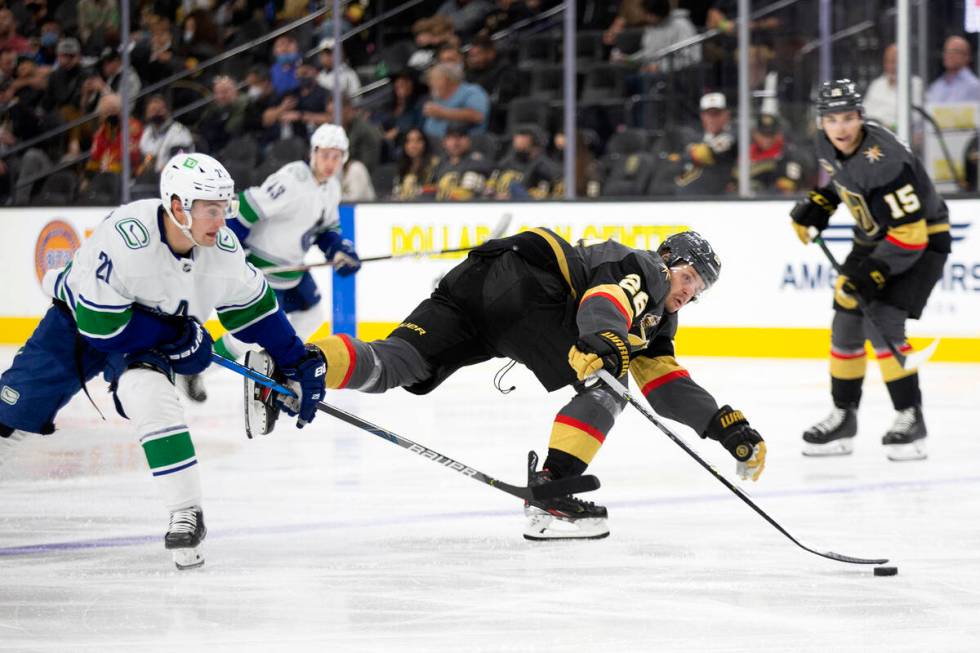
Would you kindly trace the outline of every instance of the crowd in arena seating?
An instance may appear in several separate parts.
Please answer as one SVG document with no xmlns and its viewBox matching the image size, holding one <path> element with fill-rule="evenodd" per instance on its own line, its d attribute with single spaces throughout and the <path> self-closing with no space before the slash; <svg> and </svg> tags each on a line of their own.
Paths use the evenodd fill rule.
<svg viewBox="0 0 980 653">
<path fill-rule="evenodd" d="M 135 197 L 154 195 L 161 164 L 175 152 L 197 150 L 214 154 L 228 166 L 240 188 L 257 183 L 285 162 L 306 156 L 308 137 L 319 124 L 334 121 L 334 98 L 342 102 L 342 123 L 350 137 L 351 155 L 343 174 L 345 199 L 449 200 L 563 197 L 564 193 L 562 19 L 557 0 L 432 0 L 343 41 L 342 54 L 334 42 L 334 22 L 328 14 L 200 71 L 197 65 L 323 7 L 323 0 L 131 0 L 130 68 L 123 70 L 118 0 L 0 0 L 0 204 L 115 203 L 124 157 L 129 156 Z M 582 197 L 724 194 L 737 188 L 735 128 L 731 108 L 736 96 L 734 0 L 611 0 L 580 2 L 575 50 L 578 74 L 575 192 Z M 806 143 L 812 124 L 807 100 L 813 80 L 800 73 L 801 25 L 814 26 L 815 4 L 802 2 L 751 23 L 752 187 L 759 194 L 794 194 L 818 174 Z M 347 2 L 340 27 L 347 31 L 381 12 L 377 2 Z M 888 85 L 889 56 L 886 50 L 882 78 L 874 82 L 870 99 L 887 104 L 895 84 Z M 128 146 L 121 146 L 122 93 L 137 98 L 130 115 Z M 193 73 L 157 88 L 156 84 L 186 70 Z M 947 42 L 950 59 L 967 42 Z M 864 85 L 882 68 L 861 69 Z M 23 146 L 53 129 L 57 136 Z M 972 80 L 956 78 L 948 82 L 968 86 Z M 712 38 L 689 41 L 708 30 Z"/>
</svg>

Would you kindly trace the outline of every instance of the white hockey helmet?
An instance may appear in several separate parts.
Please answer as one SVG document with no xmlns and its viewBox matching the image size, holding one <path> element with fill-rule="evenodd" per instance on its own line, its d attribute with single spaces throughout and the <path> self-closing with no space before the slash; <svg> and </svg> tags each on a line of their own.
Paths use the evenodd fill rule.
<svg viewBox="0 0 980 653">
<path fill-rule="evenodd" d="M 169 218 L 195 245 L 200 245 L 192 238 L 190 229 L 192 224 L 191 208 L 194 200 L 224 200 L 229 202 L 229 212 L 234 213 L 235 196 L 233 179 L 221 163 L 212 157 L 201 153 L 180 153 L 173 156 L 167 163 L 161 172 L 160 185 L 160 193 L 164 208 Z M 179 198 L 187 220 L 187 225 L 180 224 L 171 211 L 171 199 L 174 195 Z"/>
<path fill-rule="evenodd" d="M 349 155 L 349 141 L 345 131 L 342 127 L 335 125 L 325 123 L 318 127 L 310 138 L 311 158 L 316 148 L 332 148 L 341 150 L 343 153 L 343 163 L 347 162 Z"/>
</svg>

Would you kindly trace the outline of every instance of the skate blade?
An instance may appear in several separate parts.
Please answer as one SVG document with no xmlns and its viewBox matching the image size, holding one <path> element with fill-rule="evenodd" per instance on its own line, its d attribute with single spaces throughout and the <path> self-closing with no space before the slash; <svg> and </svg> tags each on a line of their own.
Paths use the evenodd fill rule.
<svg viewBox="0 0 980 653">
<path fill-rule="evenodd" d="M 853 438 L 842 438 L 823 444 L 804 442 L 802 453 L 805 456 L 818 457 L 850 455 L 853 451 Z"/>
<path fill-rule="evenodd" d="M 899 462 L 923 460 L 927 458 L 927 453 L 925 445 L 925 438 L 906 444 L 902 444 L 884 445 L 887 458 L 892 461 Z"/>
<path fill-rule="evenodd" d="M 204 562 L 203 552 L 201 547 L 172 549 L 174 564 L 178 570 L 185 570 L 194 569 L 202 566 Z"/>
<path fill-rule="evenodd" d="M 529 519 L 524 534 L 525 539 L 533 541 L 566 540 L 584 540 L 601 539 L 610 535 L 606 519 L 599 518 L 591 519 L 580 519 L 573 521 L 568 521 L 556 518 L 550 515 L 538 515 Z"/>
</svg>

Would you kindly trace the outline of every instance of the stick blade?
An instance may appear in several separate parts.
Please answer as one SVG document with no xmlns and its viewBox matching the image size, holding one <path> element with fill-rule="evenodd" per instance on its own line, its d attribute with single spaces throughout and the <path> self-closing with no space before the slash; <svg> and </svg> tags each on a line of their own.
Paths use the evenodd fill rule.
<svg viewBox="0 0 980 653">
<path fill-rule="evenodd" d="M 908 370 L 913 370 L 918 368 L 932 357 L 937 349 L 941 339 L 936 339 L 926 347 L 921 350 L 915 352 L 906 357 L 902 364 L 903 369 Z"/>
<path fill-rule="evenodd" d="M 871 559 L 867 559 L 849 556 L 828 551 L 826 552 L 816 552 L 820 555 L 826 558 L 846 563 L 870 565 L 881 565 L 886 563 L 890 560 L 885 558 Z"/>
<path fill-rule="evenodd" d="M 539 500 L 544 500 L 566 495 L 583 493 L 593 491 L 600 487 L 599 479 L 593 475 L 578 476 L 560 479 L 529 488 L 534 499 Z"/>
</svg>

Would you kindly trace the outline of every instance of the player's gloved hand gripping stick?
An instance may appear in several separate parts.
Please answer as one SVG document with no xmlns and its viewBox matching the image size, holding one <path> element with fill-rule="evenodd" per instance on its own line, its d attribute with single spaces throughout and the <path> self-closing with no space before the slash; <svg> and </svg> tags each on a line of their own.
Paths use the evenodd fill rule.
<svg viewBox="0 0 980 653">
<path fill-rule="evenodd" d="M 576 494 L 596 490 L 600 485 L 599 481 L 593 474 L 560 479 L 532 487 L 510 485 L 487 475 L 463 463 L 452 459 L 424 446 L 345 411 L 323 402 L 317 402 L 317 409 L 321 411 L 439 464 L 492 487 L 525 500 L 543 500 L 571 494 Z M 271 378 L 219 355 L 213 353 L 212 361 L 288 397 L 296 397 L 295 393 Z"/>
<path fill-rule="evenodd" d="M 848 563 L 878 565 L 887 563 L 889 559 L 867 559 L 854 557 L 831 552 L 820 552 L 803 545 L 749 498 L 744 492 L 727 479 L 688 445 L 685 441 L 661 423 L 646 406 L 632 396 L 626 387 L 605 370 L 600 370 L 595 374 L 618 396 L 629 403 L 717 479 L 744 502 L 796 545 L 809 552 L 822 557 Z"/>
</svg>

